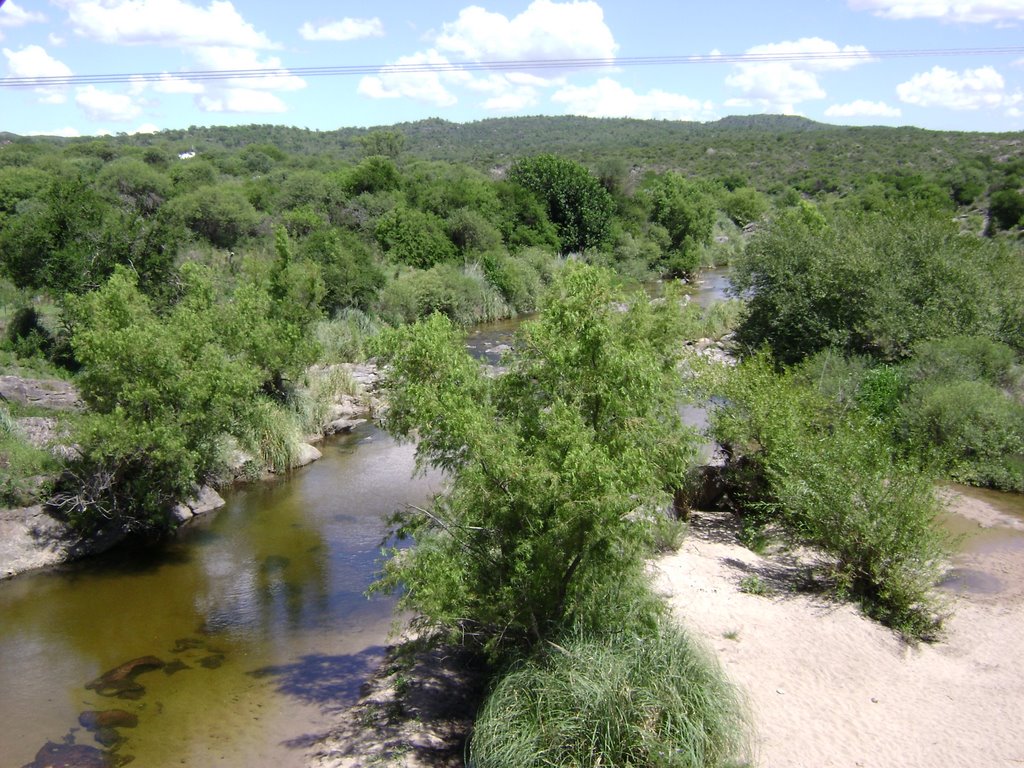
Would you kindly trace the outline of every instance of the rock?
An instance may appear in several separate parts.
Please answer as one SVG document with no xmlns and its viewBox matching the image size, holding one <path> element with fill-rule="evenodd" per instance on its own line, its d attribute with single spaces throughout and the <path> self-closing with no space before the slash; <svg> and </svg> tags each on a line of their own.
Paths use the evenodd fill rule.
<svg viewBox="0 0 1024 768">
<path fill-rule="evenodd" d="M 322 454 L 317 448 L 307 443 L 300 443 L 296 452 L 294 467 L 300 467 L 305 466 L 321 458 Z"/>
<path fill-rule="evenodd" d="M 138 718 L 135 714 L 119 709 L 97 711 L 85 711 L 80 714 L 78 721 L 82 727 L 91 732 L 104 728 L 135 728 L 138 724 Z"/>
<path fill-rule="evenodd" d="M 193 515 L 201 515 L 221 508 L 227 505 L 225 501 L 211 486 L 205 486 L 200 487 L 196 495 L 185 502 Z"/>
<path fill-rule="evenodd" d="M 173 507 L 171 515 L 174 520 L 179 523 L 183 523 L 188 521 L 194 516 L 192 511 L 185 503 L 178 503 Z"/>
<path fill-rule="evenodd" d="M 70 383 L 60 380 L 44 380 L 23 378 L 16 376 L 5 375 L 0 377 L 0 399 L 17 402 L 23 405 L 35 406 L 55 410 L 82 410 L 83 404 L 77 389 Z"/>
<path fill-rule="evenodd" d="M 129 699 L 139 699 L 145 692 L 145 688 L 135 680 L 138 675 L 151 670 L 162 668 L 166 663 L 153 656 L 145 656 L 133 659 L 105 673 L 98 678 L 85 685 L 85 689 L 94 690 L 101 695 Z"/>
<path fill-rule="evenodd" d="M 324 428 L 324 435 L 332 435 L 351 431 L 352 429 L 361 424 L 365 423 L 366 419 L 357 418 L 353 419 L 349 418 L 341 418 L 328 423 Z"/>
<path fill-rule="evenodd" d="M 113 764 L 112 760 L 102 751 L 94 747 L 85 745 L 63 744 L 48 742 L 38 752 L 34 762 L 27 765 L 22 768 L 110 768 Z"/>
</svg>

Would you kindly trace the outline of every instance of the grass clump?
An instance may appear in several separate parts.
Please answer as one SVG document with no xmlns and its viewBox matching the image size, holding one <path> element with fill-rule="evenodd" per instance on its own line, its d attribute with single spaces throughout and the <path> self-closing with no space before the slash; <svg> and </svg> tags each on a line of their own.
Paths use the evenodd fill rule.
<svg viewBox="0 0 1024 768">
<path fill-rule="evenodd" d="M 675 625 L 663 618 L 656 622 L 654 631 L 593 634 L 577 633 L 549 646 L 502 678 L 478 715 L 472 740 L 469 764 L 475 768 L 529 768 L 545 766 L 584 768 L 603 766 L 664 766 L 668 768 L 689 768 L 734 765 L 733 761 L 742 751 L 744 726 L 737 697 L 712 659 Z"/>
<path fill-rule="evenodd" d="M 279 473 L 288 471 L 296 462 L 299 445 L 302 441 L 303 436 L 297 416 L 294 412 L 266 398 L 259 398 L 254 401 L 236 435 L 243 447 L 258 457 L 262 465 L 271 471 Z"/>
</svg>

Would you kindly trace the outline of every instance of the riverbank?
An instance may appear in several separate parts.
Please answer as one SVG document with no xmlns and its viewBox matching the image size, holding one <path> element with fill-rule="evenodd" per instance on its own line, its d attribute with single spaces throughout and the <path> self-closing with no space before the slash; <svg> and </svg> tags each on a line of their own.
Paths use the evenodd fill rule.
<svg viewBox="0 0 1024 768">
<path fill-rule="evenodd" d="M 106 551 L 121 541 L 124 536 L 109 530 L 91 538 L 81 538 L 62 520 L 40 503 L 33 506 L 0 510 L 0 581 L 26 572 L 53 566 Z M 351 381 L 351 392 L 339 393 L 325 410 L 321 426 L 314 434 L 308 435 L 295 452 L 296 462 L 289 472 L 320 459 L 322 454 L 312 445 L 330 436 L 347 432 L 377 414 L 383 406 L 377 394 L 378 371 L 373 363 L 347 364 L 312 367 L 309 372 L 311 377 L 325 378 L 339 371 Z M 0 395 L 28 405 L 55 410 L 79 410 L 83 407 L 80 396 L 72 384 L 63 381 L 25 379 L 14 376 L 1 376 Z M 175 527 L 186 525 L 191 519 L 224 507 L 225 500 L 210 485 L 197 488 L 194 497 L 180 502 L 171 512 Z M 70 455 L 77 451 L 77 447 L 62 445 L 68 438 L 52 429 L 29 434 L 21 422 L 47 421 L 30 417 L 16 420 L 36 447 Z M 242 451 L 236 451 L 228 468 L 231 473 L 230 485 L 274 478 L 271 472 L 249 473 L 248 466 L 255 458 Z"/>
<path fill-rule="evenodd" d="M 1024 628 L 1024 521 L 978 496 L 947 490 L 951 528 L 963 535 L 962 549 L 954 557 L 943 589 L 951 612 L 942 638 L 934 644 L 908 645 L 900 636 L 863 615 L 855 605 L 805 590 L 805 566 L 784 555 L 760 556 L 739 543 L 734 520 L 723 512 L 697 512 L 681 550 L 651 563 L 655 587 L 686 627 L 711 647 L 728 675 L 742 690 L 752 713 L 755 765 L 764 768 L 862 768 L 1006 767 L 1024 764 L 1024 671 L 1018 663 Z M 419 656 L 403 665 L 400 651 L 393 647 L 388 660 L 364 687 L 359 703 L 339 714 L 336 726 L 313 746 L 306 761 L 309 768 L 461 766 L 461 748 L 472 725 L 472 669 L 445 655 Z M 750 594 L 748 578 L 756 576 L 764 594 Z"/>
<path fill-rule="evenodd" d="M 1024 524 L 986 501 L 951 492 L 948 499 L 959 529 L 966 533 L 962 551 L 955 555 L 945 589 L 952 612 L 941 640 L 933 644 L 907 645 L 899 636 L 864 616 L 855 606 L 799 591 L 803 569 L 782 557 L 762 557 L 739 545 L 731 519 L 717 513 L 695 514 L 692 531 L 679 551 L 654 563 L 655 583 L 681 621 L 712 648 L 728 675 L 746 694 L 753 716 L 756 765 L 766 768 L 820 768 L 860 766 L 864 768 L 1006 767 L 1024 764 L 1024 669 L 1018 664 L 1024 630 Z M 740 586 L 755 575 L 769 594 L 749 594 Z"/>
</svg>

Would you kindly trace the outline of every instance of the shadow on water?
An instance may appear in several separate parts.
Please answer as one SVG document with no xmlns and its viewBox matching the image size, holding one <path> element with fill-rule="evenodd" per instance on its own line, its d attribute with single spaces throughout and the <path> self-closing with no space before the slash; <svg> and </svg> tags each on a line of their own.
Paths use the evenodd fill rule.
<svg viewBox="0 0 1024 768">
<path fill-rule="evenodd" d="M 335 655 L 309 654 L 292 663 L 266 666 L 252 671 L 250 675 L 258 679 L 271 679 L 277 692 L 294 698 L 307 704 L 313 704 L 328 712 L 339 712 L 355 703 L 365 682 L 385 657 L 386 647 L 375 644 L 357 653 Z"/>
</svg>

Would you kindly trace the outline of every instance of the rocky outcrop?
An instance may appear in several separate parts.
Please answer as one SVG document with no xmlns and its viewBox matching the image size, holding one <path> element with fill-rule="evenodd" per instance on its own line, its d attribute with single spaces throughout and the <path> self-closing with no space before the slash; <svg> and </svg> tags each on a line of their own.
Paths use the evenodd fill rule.
<svg viewBox="0 0 1024 768">
<path fill-rule="evenodd" d="M 0 399 L 19 403 L 23 405 L 39 407 L 54 410 L 82 410 L 83 404 L 79 392 L 70 382 L 53 379 L 31 379 L 3 374 L 0 378 Z"/>
</svg>

